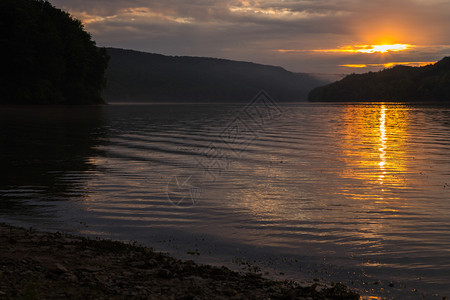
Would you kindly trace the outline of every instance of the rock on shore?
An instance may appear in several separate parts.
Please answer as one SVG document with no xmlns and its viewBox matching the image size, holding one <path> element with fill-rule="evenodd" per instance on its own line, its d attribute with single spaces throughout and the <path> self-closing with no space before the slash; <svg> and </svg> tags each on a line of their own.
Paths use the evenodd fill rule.
<svg viewBox="0 0 450 300">
<path fill-rule="evenodd" d="M 145 247 L 107 240 L 95 240 L 58 233 L 41 232 L 0 224 L 0 299 L 215 299 L 360 299 L 357 294 L 348 290 L 344 285 L 337 284 L 332 287 L 303 286 L 291 281 L 273 281 L 254 273 L 240 274 L 229 269 L 197 264 L 192 261 L 181 261 Z"/>
</svg>

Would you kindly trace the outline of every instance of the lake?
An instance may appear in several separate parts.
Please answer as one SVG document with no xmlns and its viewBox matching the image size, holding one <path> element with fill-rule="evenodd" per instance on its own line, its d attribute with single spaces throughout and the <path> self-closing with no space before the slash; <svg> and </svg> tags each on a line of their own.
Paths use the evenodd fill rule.
<svg viewBox="0 0 450 300">
<path fill-rule="evenodd" d="M 1 162 L 0 201 L 0 221 L 16 225 L 124 240 L 134 240 L 177 257 L 212 264 L 224 264 L 236 270 L 260 272 L 272 278 L 287 278 L 310 284 L 315 278 L 328 283 L 341 281 L 361 292 L 368 299 L 394 298 L 401 299 L 439 299 L 450 294 L 450 107 L 394 103 L 314 103 L 278 104 L 270 101 L 265 103 L 231 104 L 118 104 L 101 107 L 2 107 L 0 113 Z"/>
</svg>

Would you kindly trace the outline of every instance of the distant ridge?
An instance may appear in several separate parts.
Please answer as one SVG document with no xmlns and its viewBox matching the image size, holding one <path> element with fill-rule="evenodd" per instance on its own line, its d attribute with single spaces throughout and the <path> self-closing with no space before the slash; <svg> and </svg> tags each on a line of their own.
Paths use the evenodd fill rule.
<svg viewBox="0 0 450 300">
<path fill-rule="evenodd" d="M 420 67 L 397 66 L 377 72 L 371 72 L 363 74 L 352 74 L 339 81 L 320 87 L 314 89 L 309 93 L 308 98 L 311 101 L 352 101 L 356 102 L 377 101 L 432 102 L 450 102 L 450 57 L 444 57 L 443 59 L 434 64 Z"/>
<path fill-rule="evenodd" d="M 213 58 L 178 56 L 170 56 L 113 48 L 106 48 L 111 60 L 106 73 L 107 85 L 104 96 L 108 102 L 247 102 L 259 91 L 263 89 L 278 101 L 306 101 L 309 90 L 328 82 L 306 74 L 289 72 L 281 67 L 264 65 L 248 62 L 244 62 Z"/>
</svg>

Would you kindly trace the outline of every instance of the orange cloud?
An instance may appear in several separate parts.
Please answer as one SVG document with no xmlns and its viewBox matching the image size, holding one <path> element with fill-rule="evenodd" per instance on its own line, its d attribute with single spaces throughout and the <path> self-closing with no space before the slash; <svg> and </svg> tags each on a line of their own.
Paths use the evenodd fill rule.
<svg viewBox="0 0 450 300">
<path fill-rule="evenodd" d="M 417 67 L 422 66 L 424 66 L 436 63 L 436 61 L 431 61 L 433 62 L 392 62 L 377 64 L 348 64 L 338 65 L 342 67 L 357 68 L 377 67 L 382 67 L 389 68 L 398 65 L 413 66 Z"/>
</svg>

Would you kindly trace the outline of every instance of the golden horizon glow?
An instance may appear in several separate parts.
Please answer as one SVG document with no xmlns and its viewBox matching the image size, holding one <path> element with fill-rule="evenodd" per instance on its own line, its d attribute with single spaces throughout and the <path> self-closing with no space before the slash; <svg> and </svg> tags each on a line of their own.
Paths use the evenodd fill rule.
<svg viewBox="0 0 450 300">
<path fill-rule="evenodd" d="M 355 53 L 363 53 L 367 54 L 380 53 L 396 52 L 408 50 L 417 46 L 409 44 L 383 44 L 381 45 L 354 45 L 344 46 L 337 49 L 326 49 L 312 50 L 315 52 L 334 52 Z"/>
<path fill-rule="evenodd" d="M 399 65 L 410 66 L 419 67 L 428 65 L 436 63 L 438 61 L 433 61 L 429 62 L 391 62 L 376 64 L 348 64 L 338 65 L 341 67 L 358 68 L 379 67 L 389 68 L 395 66 Z"/>
<path fill-rule="evenodd" d="M 366 64 L 346 64 L 344 65 L 338 65 L 343 67 L 358 68 L 365 68 L 369 66 Z"/>
</svg>

